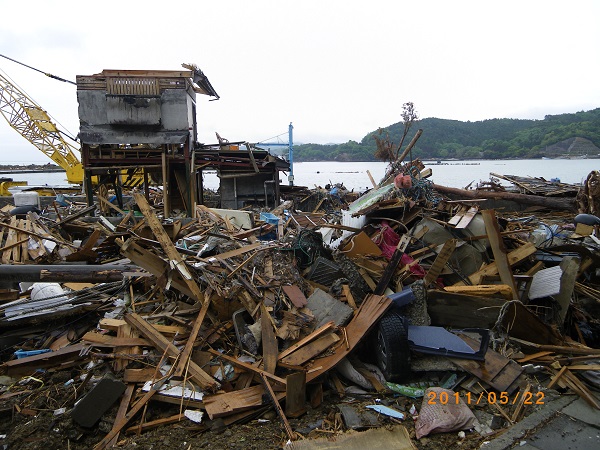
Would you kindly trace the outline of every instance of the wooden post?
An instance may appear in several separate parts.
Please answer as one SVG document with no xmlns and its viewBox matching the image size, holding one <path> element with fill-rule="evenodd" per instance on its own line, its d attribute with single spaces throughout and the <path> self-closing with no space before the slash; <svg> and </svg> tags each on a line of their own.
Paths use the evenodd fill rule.
<svg viewBox="0 0 600 450">
<path fill-rule="evenodd" d="M 518 291 L 507 256 L 507 251 L 502 238 L 494 210 L 483 210 L 482 214 L 484 221 L 486 230 L 490 244 L 498 270 L 502 282 L 511 288 L 513 295 L 513 299 L 518 299 Z"/>
</svg>

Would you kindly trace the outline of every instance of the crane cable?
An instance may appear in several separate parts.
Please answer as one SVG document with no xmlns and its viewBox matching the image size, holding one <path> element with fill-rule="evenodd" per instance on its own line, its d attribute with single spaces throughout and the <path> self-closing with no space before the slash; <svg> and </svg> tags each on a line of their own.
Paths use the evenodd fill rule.
<svg viewBox="0 0 600 450">
<path fill-rule="evenodd" d="M 35 68 L 23 63 L 13 59 L 4 55 L 0 54 L 0 56 L 5 58 L 18 64 L 22 65 L 26 67 L 44 74 L 45 75 L 51 78 L 64 82 L 70 83 L 76 85 L 76 83 L 74 82 L 43 71 Z"/>
</svg>

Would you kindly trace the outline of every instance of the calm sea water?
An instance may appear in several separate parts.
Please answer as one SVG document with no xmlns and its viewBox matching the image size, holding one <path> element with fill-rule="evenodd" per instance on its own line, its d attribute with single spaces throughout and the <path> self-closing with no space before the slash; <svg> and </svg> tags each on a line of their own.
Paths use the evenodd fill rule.
<svg viewBox="0 0 600 450">
<path fill-rule="evenodd" d="M 564 183 L 580 184 L 592 170 L 600 170 L 600 159 L 583 159 L 563 160 L 553 159 L 551 160 L 498 160 L 476 161 L 442 161 L 442 165 L 425 162 L 426 167 L 432 168 L 433 174 L 431 180 L 437 184 L 459 188 L 467 186 L 470 182 L 488 181 L 491 174 L 542 177 L 546 179 L 558 178 Z M 387 164 L 382 162 L 301 162 L 294 164 L 295 185 L 311 188 L 328 184 L 343 183 L 346 188 L 362 191 L 373 186 L 366 171 L 369 171 L 375 182 L 379 182 L 385 173 Z M 28 181 L 29 185 L 68 186 L 64 173 L 35 173 L 33 174 L 16 174 L 11 176 L 15 180 Z M 207 188 L 217 189 L 220 184 L 215 172 L 207 172 L 205 176 L 204 183 Z M 287 174 L 282 173 L 280 179 L 283 184 L 288 184 Z M 10 175 L 1 174 L 5 177 Z"/>
</svg>

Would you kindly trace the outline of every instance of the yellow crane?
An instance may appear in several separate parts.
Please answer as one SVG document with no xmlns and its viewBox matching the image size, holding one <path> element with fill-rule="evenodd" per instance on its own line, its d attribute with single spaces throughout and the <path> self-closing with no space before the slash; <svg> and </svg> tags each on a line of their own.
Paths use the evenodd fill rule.
<svg viewBox="0 0 600 450">
<path fill-rule="evenodd" d="M 46 111 L 42 108 L 25 93 L 14 85 L 9 79 L 0 73 L 0 112 L 10 125 L 15 130 L 58 165 L 65 170 L 68 182 L 72 184 L 82 184 L 84 171 L 81 163 L 75 153 L 81 150 L 65 139 L 65 135 L 59 130 Z"/>
</svg>

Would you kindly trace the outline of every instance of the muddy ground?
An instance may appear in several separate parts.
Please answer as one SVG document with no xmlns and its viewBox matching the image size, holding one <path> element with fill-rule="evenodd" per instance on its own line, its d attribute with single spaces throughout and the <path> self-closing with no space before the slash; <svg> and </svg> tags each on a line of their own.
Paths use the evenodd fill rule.
<svg viewBox="0 0 600 450">
<path fill-rule="evenodd" d="M 59 449 L 86 450 L 92 448 L 111 430 L 119 401 L 107 412 L 96 426 L 91 429 L 85 429 L 77 425 L 71 417 L 70 410 L 74 403 L 76 392 L 69 380 L 76 375 L 75 371 L 63 371 L 41 376 L 19 387 L 24 393 L 0 402 L 0 435 L 6 435 L 0 442 L 0 447 L 9 450 Z M 205 417 L 200 425 L 185 418 L 179 422 L 163 426 L 138 434 L 121 434 L 117 448 L 142 450 L 159 449 L 281 449 L 288 439 L 283 425 L 272 408 L 243 424 L 224 425 L 221 419 L 209 420 Z M 465 431 L 465 437 L 461 439 L 457 431 L 427 436 L 419 440 L 415 439 L 414 417 L 409 412 L 413 404 L 420 410 L 421 399 L 413 399 L 395 394 L 375 394 L 339 397 L 336 391 L 325 389 L 323 404 L 315 408 L 309 406 L 306 415 L 288 421 L 300 439 L 331 438 L 347 430 L 337 405 L 343 404 L 350 405 L 358 412 L 364 412 L 366 405 L 377 403 L 390 406 L 405 413 L 405 420 L 401 422 L 381 415 L 377 416 L 376 426 L 389 427 L 402 423 L 407 429 L 417 448 L 424 449 L 460 448 L 469 450 L 479 448 L 483 443 L 503 431 L 507 423 L 499 419 L 500 428 L 485 437 L 473 430 Z M 172 416 L 180 413 L 180 406 L 153 401 L 146 411 L 146 421 Z M 476 414 L 482 413 L 489 418 L 493 415 L 498 415 L 498 410 L 489 405 L 470 407 Z M 535 405 L 524 411 L 526 415 L 535 410 Z M 65 414 L 54 415 L 61 408 L 66 408 Z M 135 419 L 130 422 L 129 427 L 137 424 Z"/>
</svg>

